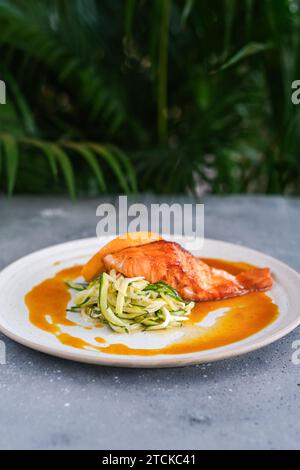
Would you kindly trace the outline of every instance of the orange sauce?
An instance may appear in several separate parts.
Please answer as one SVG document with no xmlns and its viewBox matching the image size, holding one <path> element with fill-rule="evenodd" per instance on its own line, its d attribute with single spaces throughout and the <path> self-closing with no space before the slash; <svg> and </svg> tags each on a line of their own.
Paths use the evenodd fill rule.
<svg viewBox="0 0 300 470">
<path fill-rule="evenodd" d="M 41 329 L 55 334 L 60 332 L 58 325 L 63 325 L 74 326 L 74 323 L 67 319 L 66 312 L 67 305 L 71 297 L 65 282 L 76 278 L 80 276 L 81 266 L 74 266 L 74 267 L 63 270 L 57 273 L 55 277 L 47 279 L 35 287 L 26 295 L 25 300 L 27 306 L 29 310 L 29 316 L 31 323 Z M 48 320 L 47 317 L 51 318 L 51 324 Z"/>
<path fill-rule="evenodd" d="M 223 346 L 242 340 L 258 332 L 272 323 L 278 316 L 278 307 L 266 293 L 256 292 L 239 297 L 218 301 L 198 303 L 191 313 L 188 321 L 183 329 L 184 334 L 180 339 L 162 348 L 156 349 L 140 349 L 132 348 L 122 343 L 106 344 L 105 339 L 95 336 L 94 340 L 99 346 L 87 342 L 79 338 L 63 332 L 60 327 L 61 325 L 72 326 L 77 325 L 68 319 L 66 309 L 71 297 L 65 282 L 75 279 L 80 276 L 82 266 L 76 266 L 60 271 L 54 277 L 44 281 L 32 289 L 24 298 L 29 311 L 29 318 L 32 324 L 41 329 L 55 335 L 58 340 L 63 344 L 77 348 L 95 350 L 110 354 L 151 356 L 159 354 L 180 354 L 196 352 Z M 242 271 L 254 267 L 248 264 L 215 259 L 204 259 L 206 263 L 216 268 L 225 270 L 235 275 Z M 220 309 L 226 309 L 226 313 L 217 319 L 213 325 L 205 328 L 199 324 L 208 314 Z"/>
</svg>

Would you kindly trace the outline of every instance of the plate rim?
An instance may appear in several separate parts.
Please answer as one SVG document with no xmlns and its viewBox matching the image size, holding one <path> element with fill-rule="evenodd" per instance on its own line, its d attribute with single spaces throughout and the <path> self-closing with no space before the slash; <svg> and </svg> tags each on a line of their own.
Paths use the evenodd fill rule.
<svg viewBox="0 0 300 470">
<path fill-rule="evenodd" d="M 236 357 L 263 348 L 284 337 L 300 325 L 300 312 L 298 317 L 285 326 L 263 338 L 258 338 L 253 342 L 242 345 L 240 341 L 232 344 L 236 344 L 236 348 L 225 351 L 220 348 L 215 348 L 205 351 L 201 351 L 201 356 L 199 358 L 199 352 L 188 353 L 175 355 L 160 355 L 150 356 L 126 355 L 90 354 L 86 349 L 83 354 L 75 348 L 72 350 L 62 350 L 55 347 L 36 342 L 17 334 L 3 326 L 0 318 L 0 332 L 16 342 L 31 349 L 56 357 L 73 361 L 98 365 L 116 367 L 141 368 L 154 368 L 179 367 L 205 363 L 209 363 Z M 104 235 L 100 237 L 91 237 L 72 240 L 52 245 L 32 252 L 14 261 L 0 271 L 0 279 L 18 264 L 25 262 L 34 255 L 42 255 L 52 249 L 58 249 L 67 245 L 86 243 L 93 243 L 105 239 L 109 240 L 115 237 L 112 235 Z M 279 268 L 283 268 L 300 281 L 300 274 L 295 270 L 280 260 L 258 250 L 253 249 L 246 246 L 212 238 L 205 238 L 204 243 L 205 248 L 205 241 L 225 245 L 229 248 L 233 248 L 236 246 L 247 251 L 249 255 L 262 255 L 266 260 L 276 264 Z"/>
</svg>

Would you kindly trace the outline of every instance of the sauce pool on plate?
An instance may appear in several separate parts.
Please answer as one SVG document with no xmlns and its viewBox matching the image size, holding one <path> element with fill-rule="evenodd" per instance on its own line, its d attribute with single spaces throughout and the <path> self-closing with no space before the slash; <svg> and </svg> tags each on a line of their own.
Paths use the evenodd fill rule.
<svg viewBox="0 0 300 470">
<path fill-rule="evenodd" d="M 62 331 L 61 326 L 80 326 L 67 318 L 67 307 L 71 297 L 69 289 L 64 282 L 74 280 L 80 276 L 82 266 L 77 265 L 73 267 L 59 271 L 54 277 L 47 279 L 32 289 L 25 297 L 25 302 L 28 308 L 30 321 L 34 326 L 55 336 L 62 344 L 80 349 L 94 350 L 109 354 L 151 356 L 161 354 L 182 354 L 202 351 L 227 345 L 244 339 L 262 330 L 278 318 L 278 307 L 266 293 L 260 292 L 255 292 L 242 296 L 224 300 L 198 303 L 191 312 L 188 322 L 179 330 L 184 332 L 181 338 L 164 347 L 157 349 L 144 348 L 140 349 L 132 348 L 120 342 L 108 344 L 105 339 L 97 335 L 94 339 L 96 345 Z M 216 268 L 225 270 L 234 275 L 253 266 L 245 263 L 227 261 L 215 259 L 203 259 L 208 264 Z M 211 312 L 216 312 L 216 317 L 212 324 L 205 325 L 205 320 Z M 82 326 L 83 330 L 88 328 Z M 148 331 L 149 335 L 154 333 Z"/>
</svg>

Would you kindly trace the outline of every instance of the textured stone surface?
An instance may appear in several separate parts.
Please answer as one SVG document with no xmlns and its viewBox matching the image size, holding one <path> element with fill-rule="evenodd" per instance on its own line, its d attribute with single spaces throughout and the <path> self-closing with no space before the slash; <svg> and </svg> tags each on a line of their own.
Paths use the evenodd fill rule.
<svg viewBox="0 0 300 470">
<path fill-rule="evenodd" d="M 132 449 L 137 448 L 156 449 L 217 449 L 300 448 L 300 368 L 291 363 L 292 342 L 300 337 L 299 328 L 285 338 L 259 351 L 233 359 L 210 364 L 179 369 L 143 370 L 109 368 L 79 364 L 55 358 L 27 349 L 0 335 L 6 344 L 7 365 L 0 365 L 0 449 L 7 449 Z M 258 249 L 278 258 L 300 271 L 300 200 L 271 197 L 210 197 L 205 200 L 205 229 L 207 237 L 226 240 Z M 95 209 L 103 200 L 81 200 L 75 205 L 62 198 L 17 198 L 10 200 L 1 197 L 0 202 L 0 269 L 21 256 L 55 243 L 95 235 L 96 218 Z"/>
</svg>

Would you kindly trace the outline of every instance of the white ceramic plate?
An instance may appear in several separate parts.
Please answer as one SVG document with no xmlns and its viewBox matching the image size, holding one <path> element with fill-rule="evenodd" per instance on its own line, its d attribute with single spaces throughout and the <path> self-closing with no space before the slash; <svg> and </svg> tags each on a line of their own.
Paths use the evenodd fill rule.
<svg viewBox="0 0 300 470">
<path fill-rule="evenodd" d="M 202 257 L 248 262 L 257 266 L 269 266 L 275 283 L 269 294 L 280 308 L 280 314 L 276 321 L 258 333 L 238 342 L 226 346 L 194 353 L 175 355 L 133 356 L 112 355 L 96 351 L 78 349 L 61 344 L 55 336 L 39 329 L 30 323 L 27 309 L 24 300 L 25 294 L 42 281 L 55 275 L 58 271 L 76 264 L 83 264 L 103 245 L 112 238 L 104 237 L 78 240 L 50 247 L 27 256 L 10 265 L 0 273 L 0 330 L 9 337 L 22 344 L 37 350 L 57 356 L 78 361 L 114 366 L 135 367 L 158 367 L 181 366 L 218 360 L 246 353 L 267 345 L 284 336 L 300 324 L 299 298 L 300 284 L 300 276 L 285 264 L 261 253 L 244 247 L 220 241 L 206 239 L 200 253 Z M 135 348 L 160 348 L 179 338 L 181 329 L 167 330 L 163 335 L 152 331 L 120 336 L 105 328 L 101 328 L 101 336 L 111 343 L 122 343 Z M 63 331 L 91 343 L 99 333 L 79 326 L 61 326 Z"/>
</svg>

